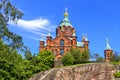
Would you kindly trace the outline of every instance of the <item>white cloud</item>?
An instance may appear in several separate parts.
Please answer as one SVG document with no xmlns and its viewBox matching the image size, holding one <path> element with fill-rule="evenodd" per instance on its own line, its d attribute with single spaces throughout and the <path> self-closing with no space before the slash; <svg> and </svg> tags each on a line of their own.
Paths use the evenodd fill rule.
<svg viewBox="0 0 120 80">
<path fill-rule="evenodd" d="M 34 33 L 32 34 L 36 34 L 42 36 L 48 35 L 47 34 L 48 30 L 50 29 L 51 32 L 54 31 L 56 26 L 55 25 L 51 25 L 53 24 L 47 19 L 43 18 L 37 18 L 39 19 L 29 20 L 24 20 L 22 19 L 18 20 L 17 24 L 14 24 L 14 22 L 8 22 L 10 23 L 8 24 L 13 26 L 22 28 L 28 30 L 28 31 Z"/>
<path fill-rule="evenodd" d="M 47 30 L 47 26 L 51 25 L 50 24 L 50 21 L 46 19 L 38 18 L 40 19 L 30 20 L 18 20 L 17 25 L 16 26 L 26 29 L 33 30 L 42 29 Z M 14 25 L 16 25 L 12 22 L 9 22 L 9 24 Z"/>
</svg>

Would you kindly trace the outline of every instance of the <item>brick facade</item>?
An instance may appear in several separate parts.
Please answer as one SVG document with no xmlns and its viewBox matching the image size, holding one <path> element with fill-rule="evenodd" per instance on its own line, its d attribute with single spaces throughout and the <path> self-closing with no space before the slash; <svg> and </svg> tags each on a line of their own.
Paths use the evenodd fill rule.
<svg viewBox="0 0 120 80">
<path fill-rule="evenodd" d="M 77 48 L 81 51 L 88 50 L 89 42 L 87 38 L 87 34 L 86 37 L 84 34 L 82 40 L 79 42 L 77 42 L 76 30 L 75 29 L 72 25 L 68 18 L 68 15 L 67 10 L 64 15 L 64 17 L 60 24 L 56 29 L 56 38 L 55 36 L 54 40 L 50 34 L 50 32 L 48 32 L 48 35 L 46 37 L 46 41 L 45 43 L 43 39 L 40 40 L 40 47 L 39 49 L 40 51 L 45 50 L 51 50 L 56 56 L 65 54 L 66 52 L 70 51 L 71 48 Z"/>
</svg>

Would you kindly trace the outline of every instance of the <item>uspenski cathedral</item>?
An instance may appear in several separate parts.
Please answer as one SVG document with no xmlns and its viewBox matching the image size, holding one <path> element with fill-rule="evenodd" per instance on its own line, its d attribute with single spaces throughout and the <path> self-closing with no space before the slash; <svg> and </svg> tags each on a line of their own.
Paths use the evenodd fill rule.
<svg viewBox="0 0 120 80">
<path fill-rule="evenodd" d="M 77 40 L 76 31 L 69 19 L 69 14 L 68 16 L 67 8 L 64 13 L 64 17 L 62 21 L 60 23 L 56 29 L 56 37 L 54 38 L 53 39 L 50 33 L 50 31 L 49 31 L 47 36 L 46 37 L 46 41 L 45 43 L 42 37 L 40 40 L 40 47 L 39 49 L 40 51 L 45 50 L 50 50 L 54 53 L 57 58 L 61 58 L 63 54 L 64 54 L 69 51 L 70 51 L 71 48 L 78 48 L 81 52 L 87 50 L 89 50 L 89 41 L 87 35 L 88 34 L 84 34 L 82 35 L 82 39 L 79 43 Z M 113 51 L 110 46 L 108 42 L 108 38 L 106 41 L 106 47 L 104 51 L 105 55 L 105 61 L 108 62 L 110 61 L 110 57 L 113 55 Z"/>
</svg>

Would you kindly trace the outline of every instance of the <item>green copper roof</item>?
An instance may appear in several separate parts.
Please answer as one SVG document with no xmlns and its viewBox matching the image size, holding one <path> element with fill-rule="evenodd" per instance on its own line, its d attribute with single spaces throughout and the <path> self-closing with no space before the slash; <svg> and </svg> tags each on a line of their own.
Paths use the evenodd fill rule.
<svg viewBox="0 0 120 80">
<path fill-rule="evenodd" d="M 60 26 L 71 26 L 72 28 L 72 25 L 67 16 L 65 16 L 63 20 L 60 24 Z"/>
<path fill-rule="evenodd" d="M 60 26 L 71 26 L 72 28 L 72 25 L 69 19 L 68 20 L 68 16 L 67 7 L 65 10 L 64 17 L 60 24 Z"/>
<path fill-rule="evenodd" d="M 84 47 L 84 43 L 82 42 L 77 42 L 77 46 L 80 47 Z"/>
<path fill-rule="evenodd" d="M 112 50 L 112 49 L 109 44 L 108 39 L 107 37 L 106 40 L 106 50 Z"/>
</svg>

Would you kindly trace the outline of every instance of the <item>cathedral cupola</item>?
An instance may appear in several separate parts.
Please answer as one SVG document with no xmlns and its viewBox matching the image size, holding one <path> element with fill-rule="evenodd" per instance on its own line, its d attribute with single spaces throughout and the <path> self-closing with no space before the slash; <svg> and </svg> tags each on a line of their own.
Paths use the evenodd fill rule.
<svg viewBox="0 0 120 80">
<path fill-rule="evenodd" d="M 68 15 L 69 15 L 66 7 L 65 9 L 64 18 L 63 19 L 60 23 L 61 28 L 62 27 L 65 26 L 68 27 L 68 26 L 72 27 L 72 25 L 69 19 L 68 20 Z M 64 28 L 62 28 L 62 29 L 63 29 Z"/>
</svg>

